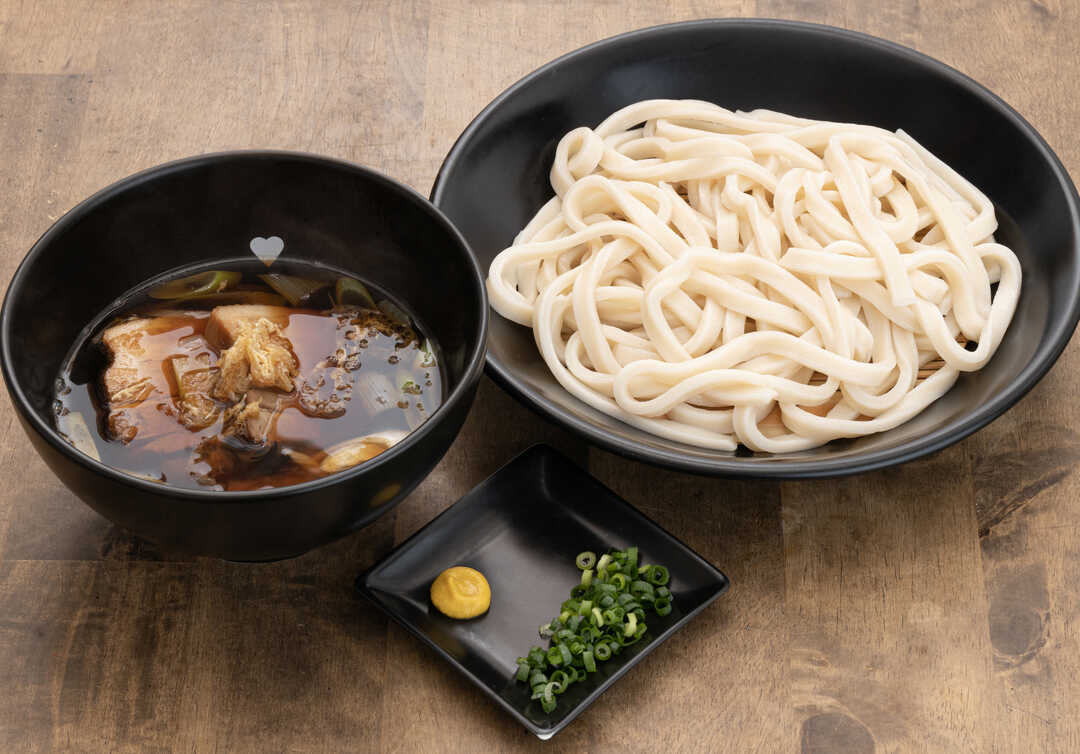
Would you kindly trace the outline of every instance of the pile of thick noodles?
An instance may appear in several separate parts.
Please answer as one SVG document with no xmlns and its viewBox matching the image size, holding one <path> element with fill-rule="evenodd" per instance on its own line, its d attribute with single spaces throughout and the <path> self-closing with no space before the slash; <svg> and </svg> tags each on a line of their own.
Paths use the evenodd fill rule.
<svg viewBox="0 0 1080 754">
<path fill-rule="evenodd" d="M 531 328 L 546 364 L 565 389 L 596 409 L 659 436 L 707 448 L 787 452 L 890 429 L 909 419 L 949 390 L 960 372 L 978 370 L 991 358 L 1012 318 L 1021 286 L 1021 267 L 1012 251 L 992 240 L 997 224 L 992 204 L 980 191 L 904 133 L 869 126 L 808 120 L 768 111 L 733 112 L 707 102 L 655 100 L 636 103 L 613 114 L 595 129 L 577 128 L 561 138 L 550 174 L 555 195 L 490 266 L 488 284 L 492 305 L 501 315 Z"/>
</svg>

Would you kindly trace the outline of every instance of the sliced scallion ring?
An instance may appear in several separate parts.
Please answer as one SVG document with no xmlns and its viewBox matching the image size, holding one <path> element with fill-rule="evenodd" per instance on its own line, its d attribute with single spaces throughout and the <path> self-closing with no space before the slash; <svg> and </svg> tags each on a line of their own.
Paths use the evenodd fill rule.
<svg viewBox="0 0 1080 754">
<path fill-rule="evenodd" d="M 670 576 L 667 568 L 663 566 L 651 565 L 647 573 L 646 577 L 649 582 L 658 587 L 663 587 L 669 582 Z"/>
</svg>

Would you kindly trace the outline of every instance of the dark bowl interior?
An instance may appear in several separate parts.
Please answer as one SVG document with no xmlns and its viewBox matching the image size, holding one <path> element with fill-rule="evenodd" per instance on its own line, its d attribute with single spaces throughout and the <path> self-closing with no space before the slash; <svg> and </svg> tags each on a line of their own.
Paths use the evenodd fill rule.
<svg viewBox="0 0 1080 754">
<path fill-rule="evenodd" d="M 299 554 L 348 533 L 389 509 L 422 480 L 450 446 L 470 407 L 482 366 L 488 309 L 481 274 L 461 235 L 424 197 L 383 176 L 358 166 L 310 155 L 270 152 L 242 152 L 198 157 L 158 167 L 124 180 L 89 198 L 58 221 L 33 247 L 11 281 L 0 318 L 3 375 L 24 427 L 47 463 L 76 494 L 107 518 L 148 539 L 194 552 L 241 560 L 266 560 Z M 144 481 L 109 469 L 75 450 L 54 431 L 51 416 L 53 386 L 63 360 L 82 328 L 121 294 L 149 278 L 175 268 L 246 255 L 252 238 L 276 236 L 285 240 L 281 259 L 304 259 L 338 267 L 373 282 L 409 307 L 441 346 L 446 387 L 443 405 L 403 442 L 356 469 L 304 484 L 262 492 L 189 491 Z"/>
<path fill-rule="evenodd" d="M 624 105 L 652 97 L 705 99 L 731 109 L 767 108 L 811 118 L 866 123 L 892 129 L 902 128 L 980 187 L 997 206 L 1000 226 L 997 238 L 1014 249 L 1023 268 L 1023 288 L 1013 323 L 991 363 L 981 371 L 963 375 L 949 393 L 911 421 L 889 432 L 831 443 L 809 451 L 778 455 L 706 450 L 659 438 L 603 415 L 569 395 L 549 373 L 537 351 L 530 331 L 495 315 L 490 326 L 487 365 L 492 377 L 532 408 L 606 448 L 643 461 L 706 474 L 791 478 L 847 474 L 907 461 L 951 444 L 994 419 L 1026 393 L 1054 363 L 1076 326 L 1080 288 L 1080 226 L 1076 191 L 1059 161 L 1036 131 L 1004 102 L 966 76 L 920 53 L 870 36 L 817 25 L 767 20 L 713 20 L 662 26 L 622 35 L 573 52 L 537 70 L 499 96 L 464 132 L 442 166 L 431 197 L 463 233 L 484 269 L 552 194 L 547 176 L 558 139 L 575 126 L 594 125 Z"/>
</svg>

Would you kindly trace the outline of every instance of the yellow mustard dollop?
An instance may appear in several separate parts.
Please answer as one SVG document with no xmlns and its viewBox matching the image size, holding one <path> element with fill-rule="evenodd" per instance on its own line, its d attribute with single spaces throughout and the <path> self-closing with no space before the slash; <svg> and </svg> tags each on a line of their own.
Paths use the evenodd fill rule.
<svg viewBox="0 0 1080 754">
<path fill-rule="evenodd" d="M 472 568 L 464 566 L 454 566 L 443 571 L 433 582 L 430 589 L 431 600 L 437 609 L 449 617 L 457 619 L 467 619 L 481 615 L 489 609 L 491 600 L 491 592 L 489 584 L 483 574 Z"/>
</svg>

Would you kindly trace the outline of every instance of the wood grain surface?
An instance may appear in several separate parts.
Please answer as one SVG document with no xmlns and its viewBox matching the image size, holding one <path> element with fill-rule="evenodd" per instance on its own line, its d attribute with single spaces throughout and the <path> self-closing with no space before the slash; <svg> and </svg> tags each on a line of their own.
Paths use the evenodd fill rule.
<svg viewBox="0 0 1080 754">
<path fill-rule="evenodd" d="M 51 475 L 23 438 L 5 393 L 0 406 L 0 752 L 554 751 L 1071 752 L 1080 750 L 1080 411 L 1072 401 L 1080 357 L 1074 342 L 1048 377 L 1013 410 L 968 440 L 922 462 L 855 478 L 827 482 L 739 483 L 658 471 L 597 451 L 538 419 L 486 380 L 460 438 L 432 475 L 394 513 L 349 538 L 292 561 L 256 566 L 189 558 L 134 539 L 86 508 Z M 715 16 L 770 16 L 824 22 L 881 35 L 942 59 L 999 93 L 1038 128 L 1075 176 L 1080 168 L 1080 6 L 1068 0 L 895 0 L 730 0 L 718 2 L 620 0 L 340 2 L 0 0 L 0 279 L 5 285 L 25 251 L 56 217 L 93 191 L 136 170 L 185 155 L 241 147 L 304 149 L 365 163 L 428 192 L 444 153 L 474 114 L 511 82 L 560 53 L 619 32 L 667 21 Z M 353 597 L 354 576 L 518 452 L 539 440 L 553 443 L 732 576 L 733 589 L 629 675 L 551 743 L 538 742 L 412 637 Z"/>
</svg>

